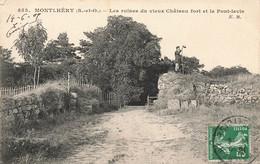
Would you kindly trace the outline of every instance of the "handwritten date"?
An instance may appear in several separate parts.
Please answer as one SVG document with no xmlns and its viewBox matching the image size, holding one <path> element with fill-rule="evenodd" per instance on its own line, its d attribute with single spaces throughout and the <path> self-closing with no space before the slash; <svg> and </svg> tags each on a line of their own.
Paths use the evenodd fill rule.
<svg viewBox="0 0 260 164">
<path fill-rule="evenodd" d="M 25 27 L 26 26 L 33 23 L 37 22 L 37 19 L 38 21 L 40 15 L 42 14 L 40 13 L 35 13 L 33 14 L 25 13 L 19 16 L 16 16 L 12 14 L 9 14 L 8 19 L 7 17 L 6 23 L 11 24 L 11 26 L 7 32 L 6 35 L 7 38 L 9 38 L 12 34 L 21 29 L 24 29 Z"/>
</svg>

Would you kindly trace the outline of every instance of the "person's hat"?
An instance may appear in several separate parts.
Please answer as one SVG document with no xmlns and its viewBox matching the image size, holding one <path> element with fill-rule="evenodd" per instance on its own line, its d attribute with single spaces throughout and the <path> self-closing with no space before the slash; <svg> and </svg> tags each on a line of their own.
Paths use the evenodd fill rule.
<svg viewBox="0 0 260 164">
<path fill-rule="evenodd" d="M 177 46 L 176 49 L 180 48 L 180 46 Z"/>
</svg>

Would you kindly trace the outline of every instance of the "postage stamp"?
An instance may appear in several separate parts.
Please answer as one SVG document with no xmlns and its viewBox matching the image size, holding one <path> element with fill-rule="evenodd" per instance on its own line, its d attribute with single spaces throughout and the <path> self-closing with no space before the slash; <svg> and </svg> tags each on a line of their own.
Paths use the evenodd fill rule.
<svg viewBox="0 0 260 164">
<path fill-rule="evenodd" d="M 249 160 L 250 158 L 250 126 L 248 125 L 226 125 L 222 126 L 208 126 L 208 160 L 211 161 L 215 161 L 219 160 L 223 161 L 228 160 Z"/>
<path fill-rule="evenodd" d="M 241 162 L 250 163 L 255 162 L 253 161 L 258 161 L 258 157 L 260 156 L 259 145 L 260 145 L 259 130 L 260 125 L 252 120 L 255 118 L 249 118 L 245 116 L 239 115 L 234 115 L 226 118 L 220 121 L 219 125 L 207 125 L 208 151 L 208 161 L 211 162 L 237 161 Z"/>
</svg>

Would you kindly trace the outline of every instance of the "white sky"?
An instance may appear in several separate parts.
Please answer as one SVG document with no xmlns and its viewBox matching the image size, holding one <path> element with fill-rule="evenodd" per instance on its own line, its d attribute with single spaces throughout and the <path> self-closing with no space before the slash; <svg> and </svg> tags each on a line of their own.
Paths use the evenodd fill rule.
<svg viewBox="0 0 260 164">
<path fill-rule="evenodd" d="M 205 65 L 204 69 L 209 70 L 218 65 L 229 67 L 239 65 L 245 67 L 251 72 L 256 73 L 260 73 L 260 42 L 259 37 L 260 32 L 259 28 L 260 20 L 260 0 L 232 0 L 228 1 L 220 0 L 171 0 L 150 1 L 124 0 L 100 0 L 96 1 L 82 0 L 65 1 L 61 0 L 47 0 L 39 2 L 35 0 L 25 0 L 21 1 L 15 0 L 6 0 L 5 5 L 0 5 L 0 45 L 10 49 L 18 35 L 18 31 L 8 38 L 5 36 L 7 31 L 12 27 L 12 23 L 6 21 L 10 13 L 18 17 L 24 14 L 16 12 L 18 8 L 28 8 L 32 16 L 35 8 L 64 8 L 99 9 L 103 10 L 114 9 L 135 9 L 139 10 L 144 9 L 183 9 L 181 10 L 201 9 L 201 13 L 205 9 L 223 9 L 242 9 L 246 13 L 240 14 L 243 19 L 228 19 L 230 14 L 202 14 L 160 13 L 133 13 L 129 14 L 117 13 L 67 13 L 42 13 L 39 17 L 42 21 L 48 33 L 48 40 L 52 39 L 56 39 L 60 32 L 67 32 L 70 42 L 78 45 L 80 39 L 86 39 L 84 32 L 93 31 L 95 28 L 105 26 L 108 15 L 120 15 L 133 17 L 135 21 L 145 24 L 152 33 L 163 39 L 160 41 L 162 57 L 166 56 L 174 60 L 174 53 L 176 45 L 186 45 L 187 47 L 183 54 L 190 57 L 195 56 Z M 12 49 L 14 57 L 16 57 L 16 61 L 20 60 L 18 54 Z"/>
</svg>

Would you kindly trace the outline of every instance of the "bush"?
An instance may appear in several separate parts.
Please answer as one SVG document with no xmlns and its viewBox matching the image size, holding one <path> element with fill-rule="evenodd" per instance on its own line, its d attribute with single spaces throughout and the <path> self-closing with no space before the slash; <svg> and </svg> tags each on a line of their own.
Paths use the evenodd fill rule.
<svg viewBox="0 0 260 164">
<path fill-rule="evenodd" d="M 62 112 L 63 114 L 65 109 L 68 109 L 69 105 L 70 95 L 65 92 L 62 90 L 58 90 L 50 88 L 48 88 L 47 90 L 40 95 L 40 99 L 43 110 L 45 110 L 50 114 L 52 113 L 57 115 L 58 114 Z"/>
<path fill-rule="evenodd" d="M 47 113 L 53 112 L 57 113 L 58 107 L 59 97 L 57 93 L 56 92 L 56 91 L 49 89 L 47 89 L 44 93 L 40 95 L 41 103 L 44 109 L 45 110 L 49 112 Z"/>
<path fill-rule="evenodd" d="M 91 113 L 99 108 L 99 101 L 96 99 L 88 99 L 83 97 L 79 97 L 77 100 L 77 102 L 76 106 L 78 111 L 86 113 Z M 90 106 L 92 106 L 92 110 L 91 108 Z"/>
<path fill-rule="evenodd" d="M 101 102 L 101 95 L 97 92 L 97 88 L 95 86 L 89 87 L 82 87 L 74 86 L 72 87 L 71 88 L 71 92 L 73 92 L 77 93 L 78 96 L 77 101 L 77 108 L 82 112 L 99 114 L 100 113 L 108 112 L 113 111 L 118 109 L 119 108 L 115 105 L 110 104 L 106 102 Z M 87 107 L 91 105 L 92 103 L 92 111 Z"/>
<path fill-rule="evenodd" d="M 110 104 L 106 102 L 102 102 L 101 104 L 100 102 L 99 108 L 93 111 L 93 113 L 100 113 L 109 112 L 113 111 L 118 110 L 118 107 L 114 105 Z"/>
<path fill-rule="evenodd" d="M 20 139 L 11 138 L 7 138 L 2 140 L 1 141 L 1 159 L 6 163 L 24 163 L 25 158 L 27 158 L 27 161 L 31 161 L 31 163 L 37 163 L 37 160 L 42 160 L 42 158 L 54 158 L 58 157 L 61 151 L 61 150 L 66 149 L 63 147 L 69 147 L 69 145 L 65 146 L 67 145 L 60 143 L 55 143 L 47 140 L 35 139 L 26 138 Z"/>
</svg>

